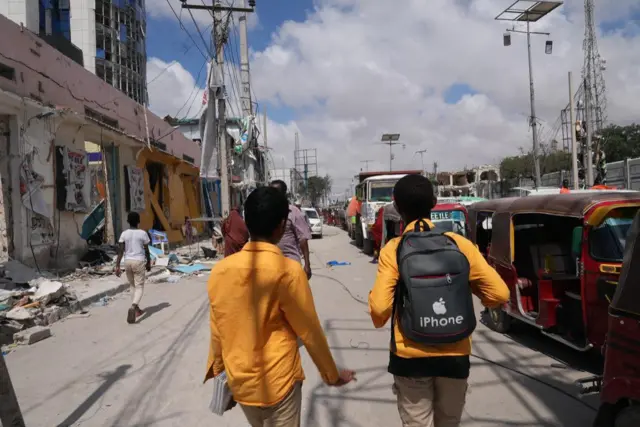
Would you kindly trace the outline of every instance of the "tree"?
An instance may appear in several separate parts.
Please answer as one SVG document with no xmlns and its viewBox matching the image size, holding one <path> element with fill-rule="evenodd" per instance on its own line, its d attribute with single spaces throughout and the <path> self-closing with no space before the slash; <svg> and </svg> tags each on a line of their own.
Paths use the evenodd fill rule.
<svg viewBox="0 0 640 427">
<path fill-rule="evenodd" d="M 317 205 L 319 201 L 326 196 L 330 194 L 332 185 L 332 181 L 331 176 L 327 175 L 323 177 L 315 176 L 309 178 L 307 182 L 307 187 L 305 195 L 311 202 L 313 206 Z"/>
<path fill-rule="evenodd" d="M 603 146 L 603 150 L 606 156 L 607 162 L 612 162 L 624 160 L 626 158 L 640 157 L 640 125 L 635 123 L 627 126 L 610 125 L 601 131 Z"/>
<path fill-rule="evenodd" d="M 520 147 L 521 155 L 505 157 L 500 164 L 501 178 L 506 179 L 521 178 L 521 177 L 533 179 L 535 178 L 533 155 L 531 151 L 526 152 Z M 541 144 L 539 152 L 539 158 L 541 173 L 542 175 L 552 172 L 570 169 L 571 161 L 571 154 L 563 151 L 554 151 L 546 144 Z"/>
</svg>

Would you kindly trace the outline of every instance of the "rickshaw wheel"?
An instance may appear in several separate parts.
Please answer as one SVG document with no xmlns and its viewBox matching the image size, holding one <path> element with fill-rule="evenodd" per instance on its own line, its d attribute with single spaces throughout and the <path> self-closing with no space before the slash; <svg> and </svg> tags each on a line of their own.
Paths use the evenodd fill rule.
<svg viewBox="0 0 640 427">
<path fill-rule="evenodd" d="M 620 411 L 616 417 L 614 427 L 636 427 L 640 426 L 640 405 L 631 405 L 624 408 Z"/>
<path fill-rule="evenodd" d="M 511 327 L 511 317 L 499 307 L 497 308 L 487 308 L 488 315 L 486 316 L 487 326 L 491 329 L 497 332 L 501 333 L 505 333 L 509 331 Z"/>
</svg>

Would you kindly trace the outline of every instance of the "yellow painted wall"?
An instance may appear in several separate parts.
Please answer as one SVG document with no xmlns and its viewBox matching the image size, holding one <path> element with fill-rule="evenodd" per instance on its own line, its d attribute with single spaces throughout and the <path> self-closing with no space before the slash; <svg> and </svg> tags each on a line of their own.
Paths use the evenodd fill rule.
<svg viewBox="0 0 640 427">
<path fill-rule="evenodd" d="M 195 167 L 177 158 L 155 150 L 144 149 L 140 154 L 137 160 L 137 167 L 144 168 L 145 184 L 145 199 L 146 207 L 145 212 L 141 213 L 141 225 L 145 230 L 153 227 L 154 212 L 167 232 L 170 243 L 177 243 L 184 240 L 182 229 L 185 217 L 196 218 L 202 216 L 199 200 L 200 200 L 198 184 L 199 170 Z M 168 217 L 163 214 L 166 209 L 157 202 L 157 192 L 152 196 L 149 179 L 149 174 L 145 167 L 148 161 L 162 164 L 166 169 L 168 176 L 168 184 L 164 189 L 164 202 L 168 207 Z M 196 227 L 200 233 L 203 229 L 203 223 L 197 223 Z"/>
</svg>

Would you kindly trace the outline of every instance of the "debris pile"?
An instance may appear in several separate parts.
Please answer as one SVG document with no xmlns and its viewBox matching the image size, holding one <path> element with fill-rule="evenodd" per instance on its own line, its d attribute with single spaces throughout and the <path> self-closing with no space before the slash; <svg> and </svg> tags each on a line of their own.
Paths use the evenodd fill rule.
<svg viewBox="0 0 640 427">
<path fill-rule="evenodd" d="M 4 285 L 5 289 L 0 289 L 0 345 L 14 342 L 14 335 L 36 326 L 45 326 L 55 322 L 79 309 L 78 298 L 69 285 L 43 277 L 31 280 L 27 283 L 15 283 L 12 276 L 9 286 Z"/>
</svg>

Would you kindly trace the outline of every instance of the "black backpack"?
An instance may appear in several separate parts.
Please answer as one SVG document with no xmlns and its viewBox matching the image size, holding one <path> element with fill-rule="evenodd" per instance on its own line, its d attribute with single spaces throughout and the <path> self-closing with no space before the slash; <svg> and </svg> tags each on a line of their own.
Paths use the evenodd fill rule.
<svg viewBox="0 0 640 427">
<path fill-rule="evenodd" d="M 400 277 L 395 290 L 392 319 L 392 350 L 396 352 L 395 335 L 393 325 L 397 313 L 399 328 L 404 336 L 414 342 L 427 345 L 434 345 L 458 342 L 470 336 L 476 327 L 476 321 L 472 295 L 469 283 L 470 266 L 467 258 L 459 249 L 454 240 L 439 232 L 432 231 L 423 219 L 416 223 L 415 230 L 406 232 L 402 237 L 397 252 L 397 261 Z"/>
</svg>

